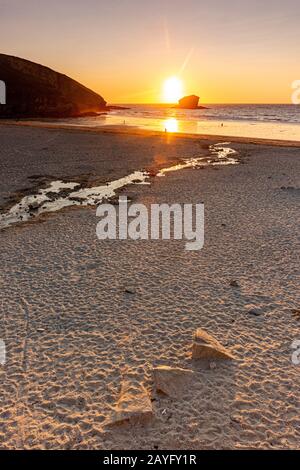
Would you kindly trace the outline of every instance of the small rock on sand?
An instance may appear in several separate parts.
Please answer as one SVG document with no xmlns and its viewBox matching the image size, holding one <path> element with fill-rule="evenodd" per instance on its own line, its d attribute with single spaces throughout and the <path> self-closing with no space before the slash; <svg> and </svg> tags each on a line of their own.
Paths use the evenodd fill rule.
<svg viewBox="0 0 300 470">
<path fill-rule="evenodd" d="M 252 308 L 250 309 L 249 309 L 247 313 L 250 315 L 255 316 L 259 316 L 263 313 L 261 312 L 257 309 L 256 308 Z"/>
<path fill-rule="evenodd" d="M 229 284 L 231 287 L 239 288 L 240 286 L 237 280 L 231 280 Z"/>
<path fill-rule="evenodd" d="M 245 306 L 245 307 L 247 311 L 248 315 L 257 316 L 259 316 L 263 314 L 263 310 L 259 307 L 255 307 L 257 306 L 249 304 Z"/>
<path fill-rule="evenodd" d="M 39 203 L 36 201 L 32 202 L 32 203 L 28 205 L 28 209 L 31 211 L 34 211 L 38 209 L 39 207 Z"/>
<path fill-rule="evenodd" d="M 116 425 L 128 423 L 133 424 L 146 424 L 153 416 L 153 411 L 150 398 L 145 388 L 141 384 L 125 380 L 122 385 L 119 399 L 116 406 L 109 419 L 106 425 Z"/>
<path fill-rule="evenodd" d="M 234 356 L 213 337 L 201 329 L 197 329 L 194 338 L 192 349 L 192 359 L 203 359 L 207 360 L 214 359 L 224 359 L 222 360 L 234 359 Z"/>
<path fill-rule="evenodd" d="M 125 289 L 125 293 L 130 294 L 132 295 L 136 293 L 136 290 L 132 287 L 126 287 Z"/>
<path fill-rule="evenodd" d="M 153 373 L 155 385 L 157 390 L 164 393 L 172 398 L 176 398 L 180 397 L 188 385 L 193 375 L 193 372 L 189 370 L 179 368 L 175 368 L 167 366 L 158 366 L 153 369 Z"/>
</svg>

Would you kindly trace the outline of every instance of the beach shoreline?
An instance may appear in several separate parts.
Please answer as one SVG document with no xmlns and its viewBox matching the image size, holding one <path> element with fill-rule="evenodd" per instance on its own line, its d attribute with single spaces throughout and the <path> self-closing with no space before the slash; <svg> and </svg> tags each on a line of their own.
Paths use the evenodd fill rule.
<svg viewBox="0 0 300 470">
<path fill-rule="evenodd" d="M 262 138 L 212 134 L 205 134 L 178 132 L 167 132 L 155 130 L 142 129 L 133 126 L 119 125 L 108 125 L 96 127 L 81 126 L 79 125 L 74 126 L 66 124 L 61 124 L 31 120 L 17 121 L 0 119 L 0 126 L 11 126 L 58 130 L 63 130 L 73 132 L 93 132 L 99 134 L 113 134 L 130 135 L 153 136 L 163 136 L 177 138 L 185 138 L 195 140 L 205 140 L 220 141 L 228 140 L 232 142 L 239 143 L 258 145 L 286 147 L 296 147 L 300 148 L 300 141 Z"/>
</svg>

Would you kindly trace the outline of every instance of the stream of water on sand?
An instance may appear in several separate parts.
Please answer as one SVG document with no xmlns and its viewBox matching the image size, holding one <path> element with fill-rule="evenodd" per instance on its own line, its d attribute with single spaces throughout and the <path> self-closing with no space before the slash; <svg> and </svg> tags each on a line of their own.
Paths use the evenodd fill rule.
<svg viewBox="0 0 300 470">
<path fill-rule="evenodd" d="M 0 230 L 17 223 L 21 223 L 29 221 L 44 213 L 48 213 L 57 211 L 67 207 L 76 206 L 94 206 L 100 203 L 104 200 L 108 200 L 112 198 L 116 195 L 116 191 L 131 184 L 146 184 L 150 176 L 146 171 L 135 171 L 129 175 L 100 186 L 90 187 L 81 187 L 80 183 L 73 182 L 53 181 L 45 188 L 39 189 L 35 194 L 24 196 L 18 203 L 14 205 L 6 212 L 0 214 Z M 184 169 L 191 168 L 195 169 L 210 166 L 238 164 L 238 160 L 233 156 L 237 152 L 228 146 L 229 142 L 213 144 L 209 148 L 210 156 L 202 156 L 185 159 L 180 163 L 160 170 L 156 176 L 165 176 L 167 173 Z"/>
</svg>

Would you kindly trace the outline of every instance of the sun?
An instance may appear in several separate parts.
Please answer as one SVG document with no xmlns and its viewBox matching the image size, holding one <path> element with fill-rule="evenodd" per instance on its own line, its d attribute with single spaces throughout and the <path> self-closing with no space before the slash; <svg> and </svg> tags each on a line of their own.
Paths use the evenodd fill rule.
<svg viewBox="0 0 300 470">
<path fill-rule="evenodd" d="M 183 95 L 183 85 L 181 80 L 175 76 L 172 76 L 165 80 L 163 87 L 163 98 L 164 102 L 169 103 L 176 103 Z"/>
</svg>

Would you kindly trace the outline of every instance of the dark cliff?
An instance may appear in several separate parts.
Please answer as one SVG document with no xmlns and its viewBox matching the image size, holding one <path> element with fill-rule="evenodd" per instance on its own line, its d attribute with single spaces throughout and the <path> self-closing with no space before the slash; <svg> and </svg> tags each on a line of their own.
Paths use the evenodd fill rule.
<svg viewBox="0 0 300 470">
<path fill-rule="evenodd" d="M 0 80 L 4 81 L 6 85 L 6 104 L 0 104 L 0 117 L 4 118 L 49 117 L 75 117 L 99 112 L 105 109 L 106 102 L 101 96 L 72 79 L 49 68 L 32 62 L 27 60 L 4 54 L 0 54 Z"/>
</svg>

